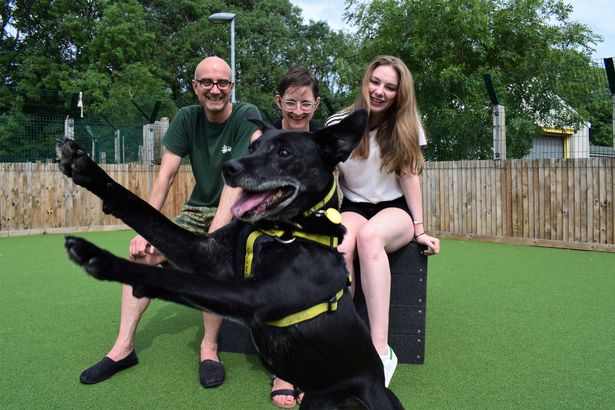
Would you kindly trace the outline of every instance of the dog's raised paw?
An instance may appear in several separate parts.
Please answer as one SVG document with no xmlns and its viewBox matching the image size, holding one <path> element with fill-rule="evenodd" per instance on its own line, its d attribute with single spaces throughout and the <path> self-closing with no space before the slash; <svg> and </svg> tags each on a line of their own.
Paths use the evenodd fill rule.
<svg viewBox="0 0 615 410">
<path fill-rule="evenodd" d="M 72 140 L 68 139 L 58 140 L 56 147 L 56 155 L 59 168 L 62 173 L 68 177 L 73 179 L 77 184 L 87 187 L 91 184 L 88 174 L 90 168 L 93 162 L 90 158 L 87 153 L 79 144 Z"/>
<path fill-rule="evenodd" d="M 104 275 L 102 274 L 107 271 L 108 259 L 108 253 L 89 242 L 81 238 L 71 236 L 67 236 L 65 240 L 65 248 L 68 254 L 69 258 L 82 267 L 90 274 L 95 277 L 100 278 Z"/>
<path fill-rule="evenodd" d="M 104 274 L 109 272 L 108 266 L 107 259 L 103 257 L 91 257 L 84 266 L 84 269 L 91 275 L 99 279 L 103 279 L 108 277 Z"/>
</svg>

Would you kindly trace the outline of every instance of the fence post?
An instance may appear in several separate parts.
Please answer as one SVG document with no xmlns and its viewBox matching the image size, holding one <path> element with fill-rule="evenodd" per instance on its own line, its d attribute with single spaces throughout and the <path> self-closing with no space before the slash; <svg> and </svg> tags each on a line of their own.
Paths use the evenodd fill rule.
<svg viewBox="0 0 615 410">
<path fill-rule="evenodd" d="M 69 139 L 74 140 L 74 119 L 67 116 L 67 117 L 64 122 L 64 137 Z"/>
<path fill-rule="evenodd" d="M 144 163 L 148 165 L 154 165 L 154 128 L 153 124 L 147 124 L 143 126 L 143 133 Z"/>
<path fill-rule="evenodd" d="M 161 141 L 169 126 L 169 121 L 167 117 L 163 117 L 160 121 L 156 121 L 153 123 L 147 124 L 143 126 L 144 156 L 144 162 L 149 165 L 160 164 L 162 154 L 161 145 Z"/>
<path fill-rule="evenodd" d="M 504 106 L 500 104 L 492 80 L 490 73 L 484 73 L 483 77 L 488 95 L 492 104 L 493 132 L 493 150 L 494 160 L 506 160 L 506 135 L 505 112 Z"/>
<path fill-rule="evenodd" d="M 493 113 L 493 140 L 494 160 L 506 160 L 506 134 L 505 111 L 505 107 L 499 104 L 498 105 L 494 105 L 492 109 Z"/>
<path fill-rule="evenodd" d="M 116 164 L 123 163 L 123 151 L 121 145 L 121 139 L 120 130 L 116 128 L 115 132 L 114 147 L 115 158 L 115 162 Z"/>
<path fill-rule="evenodd" d="M 156 126 L 154 138 L 155 140 L 155 151 L 154 149 L 155 157 L 155 163 L 160 165 L 163 152 L 162 145 L 162 139 L 169 127 L 169 117 L 162 117 L 160 120 L 155 122 L 155 126 Z"/>
<path fill-rule="evenodd" d="M 610 92 L 612 100 L 612 107 L 613 139 L 613 145 L 615 148 L 615 70 L 613 62 L 613 58 L 604 58 L 604 64 L 608 82 Z"/>
<path fill-rule="evenodd" d="M 98 147 L 97 139 L 96 138 L 92 138 L 91 153 L 91 157 L 95 162 L 99 162 L 100 158 L 98 152 L 97 153 Z"/>
</svg>

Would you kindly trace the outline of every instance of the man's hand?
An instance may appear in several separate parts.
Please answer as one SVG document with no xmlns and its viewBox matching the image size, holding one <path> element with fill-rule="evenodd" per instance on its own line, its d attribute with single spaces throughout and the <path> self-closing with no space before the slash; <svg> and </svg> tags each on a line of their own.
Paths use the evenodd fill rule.
<svg viewBox="0 0 615 410">
<path fill-rule="evenodd" d="M 131 240 L 129 248 L 129 256 L 133 259 L 138 259 L 143 258 L 149 255 L 156 253 L 156 249 L 144 238 L 140 235 L 138 235 Z"/>
</svg>

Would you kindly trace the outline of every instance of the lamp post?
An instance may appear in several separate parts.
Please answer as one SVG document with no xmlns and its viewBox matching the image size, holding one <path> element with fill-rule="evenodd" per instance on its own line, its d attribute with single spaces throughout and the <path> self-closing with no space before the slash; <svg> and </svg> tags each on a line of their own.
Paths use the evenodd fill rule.
<svg viewBox="0 0 615 410">
<path fill-rule="evenodd" d="M 235 81 L 235 20 L 236 14 L 222 12 L 213 14 L 208 17 L 208 21 L 215 24 L 225 24 L 230 23 L 231 41 L 231 60 L 232 78 L 233 84 Z M 235 100 L 235 88 L 233 85 L 231 100 L 234 104 Z"/>
</svg>

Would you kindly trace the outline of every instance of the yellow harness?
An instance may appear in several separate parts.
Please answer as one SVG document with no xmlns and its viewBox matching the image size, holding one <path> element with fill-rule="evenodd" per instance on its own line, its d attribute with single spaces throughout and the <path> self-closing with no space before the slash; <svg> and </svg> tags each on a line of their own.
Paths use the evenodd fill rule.
<svg viewBox="0 0 615 410">
<path fill-rule="evenodd" d="M 336 248 L 339 241 L 338 237 L 335 235 L 313 234 L 299 230 L 288 231 L 279 229 L 258 229 L 249 234 L 246 241 L 246 250 L 244 266 L 244 278 L 249 278 L 252 274 L 252 267 L 254 256 L 254 247 L 257 239 L 263 235 L 272 237 L 284 243 L 291 243 L 298 237 L 312 241 L 327 247 Z M 323 313 L 336 311 L 338 303 L 344 292 L 344 287 L 327 301 L 318 304 L 309 308 L 277 320 L 266 322 L 267 325 L 278 327 L 287 327 L 305 321 L 309 320 Z M 325 198 L 313 207 L 303 213 L 305 217 L 315 214 L 320 216 L 324 215 L 328 221 L 336 225 L 341 224 L 341 216 L 338 210 L 334 208 L 329 208 L 324 211 L 321 210 L 331 199 L 336 192 L 336 184 L 334 183 Z M 282 239 L 290 235 L 291 239 Z"/>
</svg>

